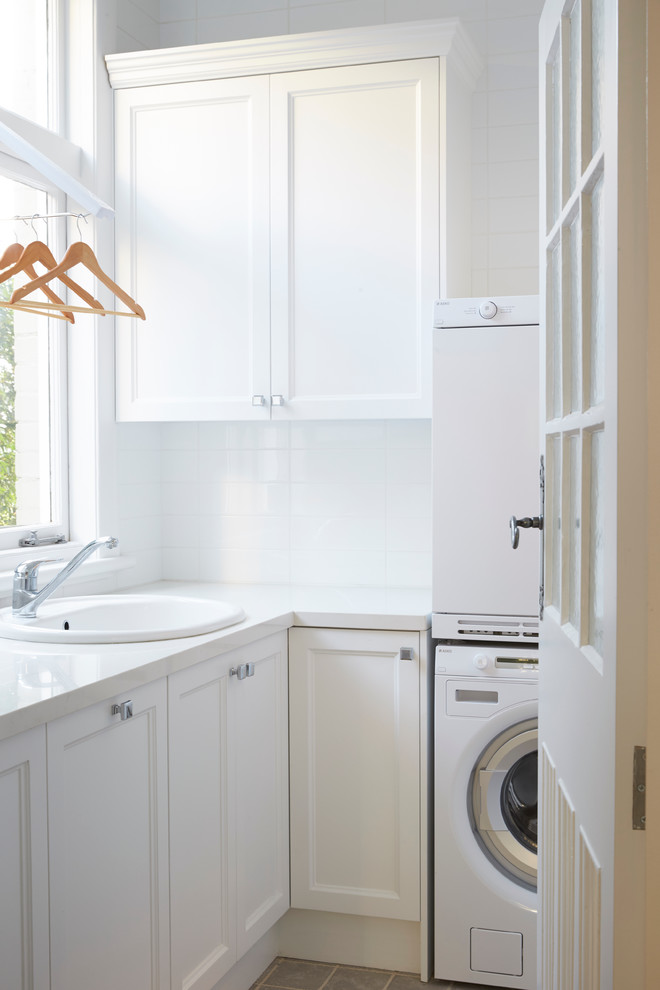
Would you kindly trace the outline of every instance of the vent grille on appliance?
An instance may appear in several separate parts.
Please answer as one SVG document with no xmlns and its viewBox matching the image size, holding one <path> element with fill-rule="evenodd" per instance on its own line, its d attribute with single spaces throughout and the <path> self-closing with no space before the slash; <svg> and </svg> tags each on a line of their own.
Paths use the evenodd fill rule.
<svg viewBox="0 0 660 990">
<path fill-rule="evenodd" d="M 466 618 L 458 618 L 456 631 L 458 636 L 462 638 L 479 639 L 493 638 L 498 640 L 521 641 L 537 642 L 539 637 L 538 621 L 529 619 L 519 620 L 514 618 L 493 620 L 486 617 L 472 617 Z"/>
<path fill-rule="evenodd" d="M 538 620 L 528 618 L 520 619 L 515 618 L 495 619 L 485 616 L 472 615 L 465 618 L 454 617 L 456 622 L 456 635 L 464 639 L 492 639 L 502 641 L 537 643 L 539 636 L 539 627 Z"/>
<path fill-rule="evenodd" d="M 510 645 L 537 647 L 539 640 L 539 621 L 536 617 L 528 615 L 509 616 L 479 615 L 434 612 L 432 619 L 432 634 L 434 638 L 456 641 L 467 640 L 477 640 Z"/>
</svg>

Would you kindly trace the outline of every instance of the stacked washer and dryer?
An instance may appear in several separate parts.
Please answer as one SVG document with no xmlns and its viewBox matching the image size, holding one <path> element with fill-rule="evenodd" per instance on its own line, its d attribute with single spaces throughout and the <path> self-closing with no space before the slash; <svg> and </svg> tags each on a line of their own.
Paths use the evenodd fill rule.
<svg viewBox="0 0 660 990">
<path fill-rule="evenodd" d="M 434 974 L 436 978 L 534 990 L 536 983 L 537 771 L 539 534 L 519 532 L 539 525 L 538 296 L 437 301 L 434 310 L 433 484 L 434 488 L 432 625 L 435 649 L 435 724 L 434 813 L 435 869 Z M 538 516 L 517 516 L 532 511 Z"/>
</svg>

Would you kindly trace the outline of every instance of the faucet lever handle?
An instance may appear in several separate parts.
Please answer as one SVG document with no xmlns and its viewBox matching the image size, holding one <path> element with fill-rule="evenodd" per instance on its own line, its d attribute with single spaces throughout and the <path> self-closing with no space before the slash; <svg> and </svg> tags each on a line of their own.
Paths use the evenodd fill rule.
<svg viewBox="0 0 660 990">
<path fill-rule="evenodd" d="M 35 560 L 25 561 L 21 563 L 15 568 L 14 575 L 14 579 L 15 585 L 21 589 L 32 592 L 36 592 L 37 588 L 37 582 L 38 570 L 41 564 L 59 562 L 63 558 L 47 558 Z"/>
</svg>

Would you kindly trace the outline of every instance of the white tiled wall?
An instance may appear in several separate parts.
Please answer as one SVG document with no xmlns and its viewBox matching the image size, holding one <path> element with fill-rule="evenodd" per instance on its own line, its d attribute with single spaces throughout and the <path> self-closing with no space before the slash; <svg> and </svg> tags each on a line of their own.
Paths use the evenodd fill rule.
<svg viewBox="0 0 660 990">
<path fill-rule="evenodd" d="M 424 421 L 269 424 L 164 424 L 160 429 L 163 578 L 268 583 L 427 586 L 430 581 L 430 424 Z"/>
<path fill-rule="evenodd" d="M 281 582 L 362 585 L 421 586 L 430 584 L 430 423 L 419 421 L 286 424 L 121 424 L 118 428 L 120 455 L 120 533 L 124 550 L 138 559 L 130 581 L 164 578 L 251 582 Z M 122 0 L 118 0 L 118 50 L 173 46 L 447 16 L 461 16 L 487 66 L 473 96 L 472 287 L 474 294 L 537 293 L 538 128 L 537 24 L 543 0 Z"/>
</svg>

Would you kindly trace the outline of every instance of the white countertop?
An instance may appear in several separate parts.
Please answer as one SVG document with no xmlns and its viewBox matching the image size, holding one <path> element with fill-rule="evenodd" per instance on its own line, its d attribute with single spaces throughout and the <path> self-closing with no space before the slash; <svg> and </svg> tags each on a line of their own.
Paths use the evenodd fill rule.
<svg viewBox="0 0 660 990">
<path fill-rule="evenodd" d="M 0 639 L 0 740 L 176 671 L 294 625 L 368 629 L 425 630 L 431 627 L 429 589 L 343 588 L 231 585 L 164 581 L 123 591 L 127 592 L 180 595 L 240 603 L 247 616 L 242 622 L 214 633 L 187 638 L 134 644 L 57 646 Z"/>
</svg>

